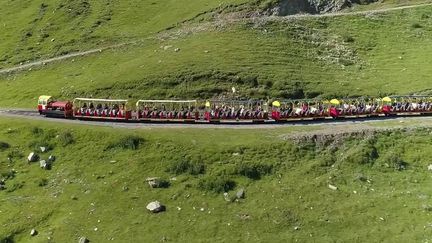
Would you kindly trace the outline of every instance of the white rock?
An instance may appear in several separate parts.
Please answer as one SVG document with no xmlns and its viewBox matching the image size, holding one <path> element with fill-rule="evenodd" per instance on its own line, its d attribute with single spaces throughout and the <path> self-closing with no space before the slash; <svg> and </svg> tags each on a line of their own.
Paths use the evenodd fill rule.
<svg viewBox="0 0 432 243">
<path fill-rule="evenodd" d="M 338 190 L 338 187 L 337 187 L 333 185 L 329 184 L 328 187 L 329 189 L 334 190 Z"/>
<path fill-rule="evenodd" d="M 34 229 L 32 229 L 30 233 L 31 236 L 35 236 L 39 233 Z"/>
<path fill-rule="evenodd" d="M 153 201 L 155 202 L 150 202 L 146 207 L 148 210 L 154 213 L 158 213 L 164 211 L 165 211 L 165 206 L 164 206 L 158 201 Z"/>
<path fill-rule="evenodd" d="M 429 165 L 428 165 L 427 169 L 428 167 L 428 171 L 432 171 L 432 164 L 431 164 Z"/>
<path fill-rule="evenodd" d="M 85 237 L 80 237 L 78 243 L 87 243 L 90 241 Z"/>
<path fill-rule="evenodd" d="M 29 154 L 28 158 L 28 162 L 36 162 L 38 158 L 37 154 L 33 152 Z"/>
</svg>

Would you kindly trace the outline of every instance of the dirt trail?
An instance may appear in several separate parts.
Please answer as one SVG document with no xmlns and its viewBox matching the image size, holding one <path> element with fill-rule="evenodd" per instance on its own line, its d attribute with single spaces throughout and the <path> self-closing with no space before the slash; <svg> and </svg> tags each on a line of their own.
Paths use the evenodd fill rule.
<svg viewBox="0 0 432 243">
<path fill-rule="evenodd" d="M 432 3 L 425 3 L 423 4 L 411 5 L 396 7 L 386 8 L 373 10 L 350 12 L 342 12 L 312 15 L 308 14 L 300 15 L 292 15 L 280 17 L 281 16 L 252 17 L 252 20 L 260 19 L 267 20 L 288 20 L 293 19 L 314 18 L 335 17 L 339 16 L 360 15 L 364 15 L 378 13 L 383 13 L 393 11 L 423 7 L 428 6 L 432 6 Z M 19 71 L 27 70 L 33 67 L 37 66 L 41 66 L 52 62 L 59 61 L 76 57 L 81 56 L 86 56 L 92 54 L 101 52 L 108 49 L 112 49 L 131 44 L 135 43 L 138 41 L 133 41 L 105 47 L 79 52 L 73 53 L 66 55 L 51 58 L 32 62 L 17 66 L 3 69 L 0 69 L 0 74 L 6 74 Z M 242 18 L 234 20 L 230 20 L 230 22 L 236 22 L 245 20 L 245 18 Z"/>
<path fill-rule="evenodd" d="M 19 71 L 25 70 L 36 66 L 41 66 L 52 62 L 59 61 L 76 57 L 81 56 L 85 56 L 96 53 L 99 53 L 103 51 L 108 49 L 112 49 L 131 44 L 136 42 L 129 42 L 127 43 L 123 43 L 105 47 L 79 52 L 77 52 L 52 58 L 37 61 L 31 62 L 21 65 L 14 67 L 2 69 L 0 69 L 0 74 L 4 74 Z"/>
</svg>

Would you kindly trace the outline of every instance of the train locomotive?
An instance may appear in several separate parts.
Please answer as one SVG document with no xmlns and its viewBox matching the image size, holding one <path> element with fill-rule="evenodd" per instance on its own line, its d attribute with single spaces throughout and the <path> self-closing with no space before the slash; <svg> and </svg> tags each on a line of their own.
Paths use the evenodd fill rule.
<svg viewBox="0 0 432 243">
<path fill-rule="evenodd" d="M 392 96 L 381 98 L 360 98 L 324 100 L 318 99 L 284 100 L 164 100 L 139 100 L 135 102 L 125 99 L 107 99 L 77 98 L 72 101 L 58 101 L 50 96 L 40 96 L 38 100 L 38 110 L 39 114 L 50 117 L 85 120 L 107 121 L 150 122 L 154 123 L 161 122 L 186 123 L 256 123 L 301 121 L 325 119 L 352 118 L 361 118 L 385 116 L 412 115 L 421 115 L 432 114 L 432 96 Z"/>
</svg>

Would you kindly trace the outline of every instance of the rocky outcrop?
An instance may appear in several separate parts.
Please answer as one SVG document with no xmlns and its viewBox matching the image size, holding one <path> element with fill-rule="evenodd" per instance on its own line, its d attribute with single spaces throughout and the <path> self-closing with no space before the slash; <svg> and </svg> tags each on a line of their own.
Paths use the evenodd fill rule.
<svg viewBox="0 0 432 243">
<path fill-rule="evenodd" d="M 297 14 L 317 14 L 333 12 L 341 10 L 350 7 L 355 4 L 368 4 L 379 0 L 280 0 L 268 10 L 268 14 L 282 16 Z"/>
</svg>

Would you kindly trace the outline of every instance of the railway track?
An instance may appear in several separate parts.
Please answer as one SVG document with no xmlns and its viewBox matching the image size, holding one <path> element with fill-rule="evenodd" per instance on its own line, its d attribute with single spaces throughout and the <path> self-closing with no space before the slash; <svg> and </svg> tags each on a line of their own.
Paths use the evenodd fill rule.
<svg viewBox="0 0 432 243">
<path fill-rule="evenodd" d="M 377 117 L 349 118 L 334 120 L 330 119 L 316 120 L 302 120 L 292 121 L 285 123 L 277 123 L 271 122 L 262 124 L 244 123 L 220 124 L 210 124 L 206 123 L 188 124 L 162 123 L 148 123 L 126 122 L 89 121 L 85 120 L 50 118 L 44 116 L 40 116 L 38 112 L 30 109 L 4 109 L 0 108 L 0 118 L 4 117 L 51 122 L 58 123 L 77 124 L 108 127 L 136 129 L 139 128 L 201 128 L 212 129 L 216 128 L 233 129 L 275 128 L 290 127 L 320 127 L 324 126 L 328 130 L 338 130 L 338 128 L 355 127 L 366 129 L 376 130 L 376 127 L 368 126 L 372 124 L 379 124 L 378 127 L 383 128 L 390 128 L 413 127 L 417 126 L 426 127 L 432 127 L 432 116 L 422 116 L 404 115 L 387 117 L 381 116 Z M 394 125 L 388 126 L 384 125 L 390 122 Z"/>
</svg>

